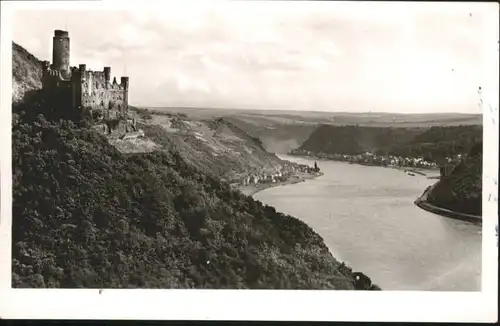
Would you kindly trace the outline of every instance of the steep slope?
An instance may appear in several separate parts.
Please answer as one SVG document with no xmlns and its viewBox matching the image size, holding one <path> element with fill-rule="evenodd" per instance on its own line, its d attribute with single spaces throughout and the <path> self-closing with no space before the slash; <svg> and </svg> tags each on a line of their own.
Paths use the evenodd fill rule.
<svg viewBox="0 0 500 326">
<path fill-rule="evenodd" d="M 482 215 L 482 142 L 475 145 L 471 150 L 469 155 L 465 156 L 449 175 L 441 178 L 429 193 L 427 198 L 428 202 L 438 207 L 448 209 L 456 212 L 480 216 Z"/>
<path fill-rule="evenodd" d="M 274 172 L 290 164 L 281 160 L 277 156 L 266 151 L 259 140 L 250 136 L 246 133 L 224 118 L 214 119 L 196 119 L 174 115 L 153 115 L 152 120 L 143 120 L 140 125 L 149 139 L 167 148 L 175 148 L 185 160 L 202 171 L 212 174 L 226 181 L 234 181 L 251 173 Z"/>
<path fill-rule="evenodd" d="M 21 46 L 13 42 L 12 45 L 12 89 L 12 102 L 17 103 L 21 101 L 25 95 L 29 93 L 29 91 L 34 90 L 41 89 L 42 85 L 41 81 L 42 77 L 42 62 L 35 57 Z"/>
</svg>

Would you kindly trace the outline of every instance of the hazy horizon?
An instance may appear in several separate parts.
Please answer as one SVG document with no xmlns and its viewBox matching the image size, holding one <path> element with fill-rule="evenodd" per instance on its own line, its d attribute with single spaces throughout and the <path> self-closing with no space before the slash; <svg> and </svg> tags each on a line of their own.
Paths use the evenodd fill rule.
<svg viewBox="0 0 500 326">
<path fill-rule="evenodd" d="M 478 87 L 492 74 L 484 60 L 493 43 L 485 38 L 485 31 L 494 26 L 488 15 L 494 7 L 486 3 L 405 3 L 283 2 L 223 2 L 218 1 L 209 3 L 191 2 L 188 7 L 177 3 L 164 3 L 159 7 L 145 6 L 134 11 L 100 10 L 97 2 L 94 11 L 65 11 L 45 10 L 19 11 L 13 16 L 12 40 L 42 60 L 52 60 L 52 36 L 55 29 L 69 30 L 72 67 L 85 62 L 90 70 L 102 70 L 104 66 L 111 66 L 112 76 L 128 75 L 130 79 L 130 104 L 141 107 L 175 107 L 251 109 L 376 113 L 457 113 L 480 114 Z"/>
<path fill-rule="evenodd" d="M 362 114 L 395 115 L 473 115 L 475 116 L 484 114 L 481 112 L 472 113 L 464 112 L 457 112 L 453 111 L 447 112 L 399 112 L 377 111 L 322 111 L 302 109 L 289 109 L 285 108 L 281 109 L 255 108 L 248 108 L 226 107 L 214 107 L 184 106 L 151 106 L 145 105 L 129 104 L 137 108 L 160 109 L 171 109 L 204 110 L 223 110 L 248 111 L 289 112 L 295 112 L 299 113 L 301 112 L 316 113 L 349 114 Z"/>
</svg>

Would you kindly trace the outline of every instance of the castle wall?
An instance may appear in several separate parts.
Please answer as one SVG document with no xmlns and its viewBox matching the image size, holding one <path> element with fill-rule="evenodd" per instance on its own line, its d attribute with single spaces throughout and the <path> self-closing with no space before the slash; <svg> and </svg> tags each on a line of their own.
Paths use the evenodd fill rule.
<svg viewBox="0 0 500 326">
<path fill-rule="evenodd" d="M 125 114 L 127 105 L 125 93 L 126 91 L 124 86 L 119 84 L 113 83 L 106 79 L 106 76 L 104 72 L 99 72 L 85 71 L 85 76 L 82 80 L 79 88 L 81 88 L 81 103 L 82 107 L 86 107 L 95 110 L 99 110 L 103 112 L 106 119 L 114 119 Z"/>
<path fill-rule="evenodd" d="M 46 70 L 43 72 L 42 81 L 43 89 L 46 93 L 51 105 L 59 107 L 65 110 L 71 110 L 74 106 L 76 96 L 72 81 L 70 80 L 63 80 L 58 76 L 60 76 L 58 71 L 50 70 Z"/>
</svg>

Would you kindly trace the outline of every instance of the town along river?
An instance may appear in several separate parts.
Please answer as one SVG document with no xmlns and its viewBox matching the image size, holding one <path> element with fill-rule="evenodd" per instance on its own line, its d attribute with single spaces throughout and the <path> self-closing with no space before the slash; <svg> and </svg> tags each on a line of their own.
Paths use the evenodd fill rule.
<svg viewBox="0 0 500 326">
<path fill-rule="evenodd" d="M 254 194 L 254 198 L 268 205 L 274 206 L 278 211 L 297 217 L 306 223 L 322 236 L 334 256 L 349 265 L 356 271 L 363 272 L 384 290 L 481 291 L 481 244 L 482 240 L 481 227 L 461 221 L 439 216 L 423 210 L 414 205 L 415 199 L 422 194 L 426 187 L 437 181 L 417 174 L 411 176 L 400 170 L 330 161 L 318 161 L 323 176 L 305 182 L 271 188 Z M 285 159 L 312 166 L 315 161 L 298 157 L 280 156 Z"/>
</svg>

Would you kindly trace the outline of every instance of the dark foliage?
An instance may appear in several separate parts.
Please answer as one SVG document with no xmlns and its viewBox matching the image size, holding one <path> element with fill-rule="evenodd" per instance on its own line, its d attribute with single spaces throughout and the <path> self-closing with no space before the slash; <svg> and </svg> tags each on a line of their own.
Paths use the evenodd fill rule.
<svg viewBox="0 0 500 326">
<path fill-rule="evenodd" d="M 480 216 L 482 215 L 482 142 L 475 145 L 470 151 L 469 155 L 465 156 L 449 175 L 442 177 L 430 193 L 428 198 L 429 202 L 437 206 L 459 212 L 469 214 Z"/>
<path fill-rule="evenodd" d="M 308 289 L 354 289 L 354 280 L 351 269 L 339 263 L 332 257 L 320 236 L 302 222 L 230 189 L 229 185 L 192 167 L 174 150 L 137 155 L 122 155 L 102 136 L 85 127 L 86 123 L 57 118 L 49 103 L 39 100 L 15 108 L 16 115 L 12 131 L 13 190 L 12 266 L 14 287 L 60 287 L 113 288 L 128 287 L 171 288 L 285 288 Z"/>
<path fill-rule="evenodd" d="M 444 158 L 467 153 L 474 145 L 482 140 L 482 126 L 475 125 L 461 126 L 439 126 L 428 128 L 403 128 L 369 127 L 349 125 L 345 126 L 322 125 L 317 128 L 303 144 L 300 149 L 316 153 L 340 154 L 357 155 L 368 151 L 381 155 L 389 155 L 407 157 L 420 157 L 433 162 L 441 162 Z"/>
<path fill-rule="evenodd" d="M 381 151 L 389 145 L 393 146 L 399 143 L 407 142 L 417 135 L 421 130 L 415 128 L 411 129 L 372 127 L 361 127 L 354 125 L 343 126 L 321 125 L 316 129 L 300 148 L 312 152 L 322 152 L 326 153 L 355 155 L 370 151 Z"/>
<path fill-rule="evenodd" d="M 468 153 L 474 145 L 482 142 L 482 135 L 483 133 L 481 125 L 471 125 L 467 126 L 435 126 L 418 135 L 407 145 L 404 144 L 390 148 L 390 152 L 396 155 L 415 157 L 423 157 L 430 161 L 440 162 L 447 157 L 452 157 L 459 154 L 464 155 Z"/>
</svg>

